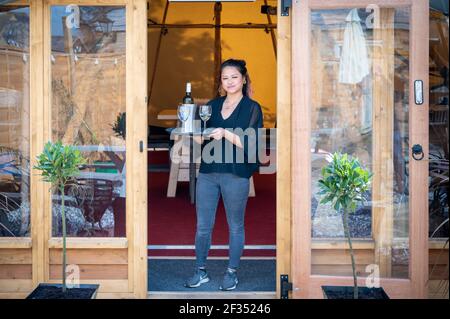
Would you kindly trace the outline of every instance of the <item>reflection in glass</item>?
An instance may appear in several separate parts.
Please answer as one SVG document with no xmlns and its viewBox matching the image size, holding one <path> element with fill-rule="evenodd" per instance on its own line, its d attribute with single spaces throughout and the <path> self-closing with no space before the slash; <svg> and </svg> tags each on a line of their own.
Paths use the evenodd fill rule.
<svg viewBox="0 0 450 319">
<path fill-rule="evenodd" d="M 449 202 L 448 198 L 449 184 L 449 80 L 448 57 L 448 46 L 449 32 L 448 17 L 441 12 L 432 10 L 430 14 L 430 78 L 429 123 L 429 216 L 429 236 L 433 238 L 440 238 L 442 242 L 441 247 L 448 246 L 445 239 L 449 238 Z"/>
<path fill-rule="evenodd" d="M 70 10 L 66 14 L 66 6 L 51 6 L 51 46 L 52 106 L 52 140 L 62 140 L 64 144 L 74 144 L 88 161 L 74 183 L 65 190 L 69 197 L 68 201 L 67 222 L 68 236 L 78 237 L 82 236 L 95 237 L 125 237 L 125 178 L 126 174 L 125 155 L 125 113 L 126 109 L 125 86 L 126 51 L 125 26 L 125 8 L 117 6 L 80 6 L 79 22 L 69 18 Z M 53 199 L 53 236 L 61 236 L 60 214 L 60 195 L 54 192 Z"/>
<path fill-rule="evenodd" d="M 30 236 L 30 182 L 29 167 L 30 149 L 29 128 L 30 124 L 29 85 L 29 7 L 16 7 L 0 6 L 0 237 L 11 237 Z"/>
<path fill-rule="evenodd" d="M 356 251 L 357 271 L 363 277 L 367 265 L 374 264 L 379 268 L 381 277 L 407 277 L 409 253 L 408 230 L 409 207 L 408 176 L 408 128 L 409 8 L 398 9 L 382 8 L 377 14 L 363 9 L 348 9 L 311 11 L 312 43 L 312 118 L 311 135 L 312 197 L 311 201 L 312 215 L 312 236 L 316 241 L 335 242 L 345 241 L 341 215 L 335 212 L 330 205 L 320 204 L 318 182 L 322 167 L 326 165 L 330 154 L 337 151 L 358 157 L 362 165 L 374 174 L 371 190 L 365 194 L 366 203 L 359 206 L 349 219 L 351 237 L 367 245 Z M 317 252 L 328 256 L 323 263 L 313 265 L 313 274 L 338 275 L 352 275 L 348 251 L 335 249 L 329 250 Z"/>
</svg>

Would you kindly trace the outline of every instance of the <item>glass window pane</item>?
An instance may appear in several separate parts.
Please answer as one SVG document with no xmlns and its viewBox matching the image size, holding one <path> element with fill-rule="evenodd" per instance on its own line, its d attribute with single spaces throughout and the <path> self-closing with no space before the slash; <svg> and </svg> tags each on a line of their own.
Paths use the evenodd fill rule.
<svg viewBox="0 0 450 319">
<path fill-rule="evenodd" d="M 30 146 L 29 132 L 30 120 L 29 79 L 29 8 L 21 6 L 0 6 L 0 237 L 9 237 L 30 236 L 30 176 L 29 172 Z"/>
<path fill-rule="evenodd" d="M 429 220 L 430 253 L 429 292 L 430 298 L 441 298 L 448 299 L 448 270 L 449 256 L 448 252 L 449 242 L 449 203 L 448 199 L 449 183 L 449 90 L 448 45 L 449 31 L 448 16 L 437 10 L 430 10 L 430 34 L 429 51 L 430 55 L 429 76 L 430 87 L 429 104 Z"/>
<path fill-rule="evenodd" d="M 126 135 L 125 122 L 126 99 L 125 92 L 126 49 L 125 6 L 51 6 L 51 43 L 52 117 L 52 139 L 75 145 L 82 153 L 88 161 L 74 183 L 68 186 L 65 191 L 67 210 L 67 226 L 68 236 L 77 237 L 125 237 L 125 177 L 126 173 L 125 156 L 125 139 Z M 61 194 L 53 193 L 53 236 L 61 236 Z"/>
<path fill-rule="evenodd" d="M 332 205 L 320 203 L 323 196 L 319 194 L 318 181 L 321 177 L 321 169 L 330 161 L 330 155 L 336 152 L 346 153 L 359 159 L 362 166 L 374 174 L 369 191 L 362 195 L 366 200 L 359 204 L 349 218 L 349 229 L 355 245 L 356 268 L 360 276 L 369 275 L 366 268 L 369 264 L 378 269 L 381 277 L 408 278 L 409 249 L 408 225 L 409 215 L 408 167 L 409 31 L 409 8 L 396 9 L 382 8 L 376 11 L 357 9 L 319 10 L 311 12 L 312 43 L 312 99 L 311 154 L 312 176 L 312 241 L 339 242 L 346 243 L 342 218 L 342 210 L 335 211 Z M 328 250 L 316 250 L 313 254 L 312 274 L 333 275 L 352 275 L 350 255 L 348 249 L 334 249 L 331 244 Z"/>
<path fill-rule="evenodd" d="M 449 31 L 448 22 L 448 18 L 443 13 L 436 11 L 432 11 L 430 18 L 430 101 L 429 124 L 430 155 L 429 172 L 430 176 L 429 193 L 429 211 L 430 223 L 429 236 L 435 238 L 448 238 L 449 234 L 449 211 L 448 200 L 449 170 L 449 96 L 448 84 L 449 82 L 448 61 L 448 35 Z"/>
</svg>

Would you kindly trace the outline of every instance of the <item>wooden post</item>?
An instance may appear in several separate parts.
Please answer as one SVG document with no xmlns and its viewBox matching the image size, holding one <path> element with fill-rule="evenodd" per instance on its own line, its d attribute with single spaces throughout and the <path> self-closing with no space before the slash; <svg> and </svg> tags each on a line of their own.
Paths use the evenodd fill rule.
<svg viewBox="0 0 450 319">
<path fill-rule="evenodd" d="M 220 67 L 222 62 L 221 41 L 221 17 L 222 5 L 220 2 L 216 2 L 214 6 L 215 31 L 215 42 L 214 49 L 215 47 L 214 56 L 214 67 L 215 65 L 214 74 L 214 81 L 213 96 L 218 96 L 219 94 L 218 90 L 220 82 L 219 80 L 220 72 Z"/>
<path fill-rule="evenodd" d="M 282 17 L 278 9 L 277 48 L 278 48 L 277 71 L 277 94 L 276 153 L 277 169 L 276 186 L 276 213 L 277 211 L 276 225 L 277 247 L 276 252 L 277 256 L 276 260 L 277 278 L 282 274 L 287 274 L 292 277 L 291 266 L 292 261 L 291 254 L 291 241 L 292 237 L 291 226 L 292 217 L 291 202 L 291 117 L 292 110 L 291 89 L 291 40 L 291 26 L 292 20 L 291 16 Z M 277 296 L 280 296 L 280 282 L 277 280 Z M 278 1 L 278 8 L 280 7 L 280 1 Z"/>
<path fill-rule="evenodd" d="M 272 41 L 274 52 L 275 58 L 277 58 L 277 45 L 275 33 L 273 29 L 271 27 L 270 32 Z M 271 17 L 269 12 L 267 12 L 267 17 L 269 26 L 270 25 L 272 25 Z M 264 3 L 267 7 L 268 3 L 267 0 L 264 0 Z"/>
<path fill-rule="evenodd" d="M 429 141 L 429 36 L 429 0 L 414 0 L 412 7 L 411 19 L 414 23 L 411 28 L 412 38 L 410 57 L 412 62 L 410 68 L 411 73 L 409 102 L 410 108 L 409 116 L 410 122 L 409 130 L 410 142 L 409 159 L 410 185 L 414 185 L 410 189 L 410 227 L 409 232 L 411 240 L 409 249 L 410 253 L 410 277 L 412 281 L 412 291 L 414 298 L 426 298 L 428 294 L 429 264 L 428 239 L 429 220 L 428 193 Z M 424 104 L 416 105 L 414 101 L 414 83 L 415 79 L 423 81 L 423 96 Z M 415 144 L 423 145 L 424 159 L 417 161 L 411 158 L 411 147 Z"/>
<path fill-rule="evenodd" d="M 304 147 L 310 144 L 311 120 L 311 58 L 310 54 L 311 32 L 310 0 L 292 3 L 292 71 L 292 119 L 292 133 L 291 148 L 292 152 L 291 167 L 292 182 L 291 187 L 291 195 L 292 225 L 291 242 L 292 266 L 291 270 L 293 286 L 293 298 L 305 298 L 309 296 L 309 283 L 311 271 L 311 186 L 311 156 L 309 147 Z"/>
<path fill-rule="evenodd" d="M 158 63 L 160 51 L 161 41 L 162 43 L 162 38 L 164 34 L 164 27 L 166 20 L 170 1 L 166 0 L 166 5 L 164 11 L 162 22 L 162 26 L 160 32 L 157 45 L 155 58 L 153 66 L 152 74 L 152 78 L 151 78 L 148 96 L 148 105 L 150 105 L 150 101 L 152 96 L 153 86 L 155 78 Z"/>
<path fill-rule="evenodd" d="M 44 4 L 43 0 L 35 0 L 30 2 L 30 116 L 32 120 L 30 122 L 30 140 L 31 144 L 30 153 L 30 185 L 31 191 L 30 196 L 31 218 L 30 216 L 31 228 L 32 250 L 32 281 L 34 286 L 45 280 L 46 267 L 45 262 L 45 220 L 44 199 L 46 194 L 44 183 L 32 168 L 36 163 L 36 157 L 42 151 L 44 144 L 44 114 L 43 110 L 44 94 L 44 67 L 43 63 L 44 45 L 44 20 Z"/>
<path fill-rule="evenodd" d="M 147 169 L 147 151 L 140 151 L 139 146 L 141 141 L 144 145 L 143 150 L 147 150 L 147 109 L 146 96 L 148 92 L 148 57 L 147 52 L 148 48 L 147 37 L 147 19 L 146 0 L 127 0 L 126 13 L 127 28 L 126 37 L 126 98 L 127 116 L 126 121 L 127 133 L 126 137 L 127 153 L 127 171 L 126 176 L 127 184 L 126 195 L 127 199 L 126 206 L 126 231 L 129 242 L 128 274 L 129 288 L 137 298 L 147 298 L 147 283 L 148 279 L 147 258 L 147 216 L 148 212 L 147 199 L 147 174 L 142 174 L 142 168 Z"/>
<path fill-rule="evenodd" d="M 375 244 L 375 262 L 380 266 L 380 276 L 386 278 L 391 277 L 392 269 L 391 265 L 392 253 L 392 244 L 394 227 L 393 214 L 393 181 L 394 177 L 393 162 L 393 150 L 394 91 L 394 21 L 395 9 L 387 8 L 381 8 L 379 12 L 380 16 L 380 26 L 374 29 L 374 40 L 381 43 L 374 47 L 373 62 L 373 156 L 373 174 L 372 199 L 373 203 L 372 216 L 372 227 Z"/>
</svg>

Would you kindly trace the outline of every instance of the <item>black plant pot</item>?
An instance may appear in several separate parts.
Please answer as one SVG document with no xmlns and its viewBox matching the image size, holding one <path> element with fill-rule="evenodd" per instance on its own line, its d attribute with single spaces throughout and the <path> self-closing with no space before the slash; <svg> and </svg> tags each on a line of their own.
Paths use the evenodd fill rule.
<svg viewBox="0 0 450 319">
<path fill-rule="evenodd" d="M 80 284 L 79 287 L 73 288 L 67 288 L 66 293 L 62 293 L 62 284 L 45 284 L 41 283 L 28 295 L 26 299 L 94 299 L 96 298 L 99 285 L 91 284 Z"/>
<path fill-rule="evenodd" d="M 354 286 L 322 286 L 322 289 L 325 299 L 354 299 Z M 376 288 L 358 287 L 358 299 L 390 299 L 383 289 L 384 288 Z"/>
</svg>

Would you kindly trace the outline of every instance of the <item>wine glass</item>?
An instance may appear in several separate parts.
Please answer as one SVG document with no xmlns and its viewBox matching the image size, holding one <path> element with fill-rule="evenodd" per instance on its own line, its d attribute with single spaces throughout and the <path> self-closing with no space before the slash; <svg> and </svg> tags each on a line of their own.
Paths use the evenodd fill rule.
<svg viewBox="0 0 450 319">
<path fill-rule="evenodd" d="M 203 128 L 206 129 L 206 123 L 210 118 L 212 113 L 212 109 L 211 105 L 200 105 L 199 112 L 200 117 L 203 123 Z M 203 130 L 202 131 L 203 133 Z"/>
<path fill-rule="evenodd" d="M 182 129 L 184 128 L 185 130 L 185 124 L 184 126 L 185 121 L 189 118 L 190 111 L 187 105 L 183 104 L 181 104 L 178 106 L 178 110 L 177 114 L 179 119 L 182 123 Z"/>
</svg>

